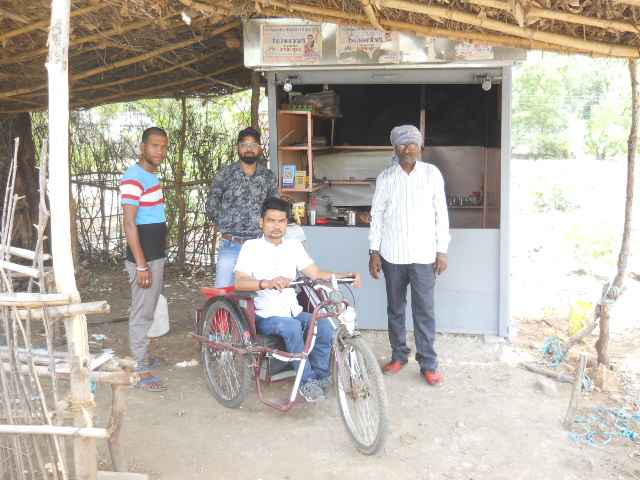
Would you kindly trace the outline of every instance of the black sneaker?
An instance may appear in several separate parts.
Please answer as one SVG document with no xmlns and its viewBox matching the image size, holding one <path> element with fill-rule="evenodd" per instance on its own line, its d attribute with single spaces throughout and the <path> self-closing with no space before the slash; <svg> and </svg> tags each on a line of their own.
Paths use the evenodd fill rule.
<svg viewBox="0 0 640 480">
<path fill-rule="evenodd" d="M 312 378 L 305 383 L 301 385 L 299 389 L 299 393 L 304 397 L 306 401 L 310 403 L 314 403 L 322 401 L 326 399 L 325 393 L 315 378 Z"/>
</svg>

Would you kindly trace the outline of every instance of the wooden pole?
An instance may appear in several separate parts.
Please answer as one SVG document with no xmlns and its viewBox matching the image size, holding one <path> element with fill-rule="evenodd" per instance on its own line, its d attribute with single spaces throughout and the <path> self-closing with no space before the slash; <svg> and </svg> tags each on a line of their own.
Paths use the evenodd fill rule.
<svg viewBox="0 0 640 480">
<path fill-rule="evenodd" d="M 108 433 L 105 429 L 99 428 L 80 428 L 59 426 L 47 425 L 0 425 L 0 434 L 5 434 L 9 433 L 16 434 L 37 434 L 60 435 L 89 438 L 108 438 Z"/>
<path fill-rule="evenodd" d="M 256 129 L 260 128 L 259 127 L 259 113 L 260 91 L 260 74 L 257 70 L 252 70 L 251 75 L 252 86 L 251 105 L 251 126 Z"/>
<path fill-rule="evenodd" d="M 574 423 L 579 403 L 580 397 L 587 360 L 586 355 L 582 354 L 580 358 L 578 369 L 576 373 L 575 380 L 573 386 L 572 393 L 569 405 L 563 424 L 565 429 L 569 429 Z"/>
<path fill-rule="evenodd" d="M 69 169 L 69 82 L 68 55 L 71 0 L 52 0 L 49 45 L 49 57 L 46 66 L 48 71 L 49 97 L 49 193 L 51 216 L 52 253 L 57 291 L 71 295 L 73 303 L 78 303 L 80 298 L 75 281 L 71 244 L 70 226 Z M 65 319 L 70 369 L 70 400 L 74 426 L 78 428 L 91 428 L 91 411 L 93 407 L 93 397 L 91 392 L 88 367 L 90 364 L 86 320 L 84 316 L 76 316 Z M 97 480 L 97 452 L 94 438 L 75 436 L 73 442 L 74 452 L 75 478 L 79 480 Z"/>
<path fill-rule="evenodd" d="M 109 432 L 108 446 L 111 455 L 112 467 L 116 472 L 128 472 L 128 467 L 127 458 L 120 438 L 121 434 L 122 426 L 126 408 L 125 393 L 125 387 L 121 385 L 112 384 L 112 407 L 111 414 L 107 431 Z"/>
<path fill-rule="evenodd" d="M 180 146 L 177 166 L 175 183 L 176 193 L 176 199 L 178 206 L 178 249 L 177 253 L 179 266 L 183 268 L 185 261 L 185 204 L 184 195 L 182 190 L 184 163 L 184 153 L 186 145 L 186 132 L 187 118 L 186 97 L 182 97 L 181 101 L 182 115 L 182 121 L 180 133 Z"/>
</svg>

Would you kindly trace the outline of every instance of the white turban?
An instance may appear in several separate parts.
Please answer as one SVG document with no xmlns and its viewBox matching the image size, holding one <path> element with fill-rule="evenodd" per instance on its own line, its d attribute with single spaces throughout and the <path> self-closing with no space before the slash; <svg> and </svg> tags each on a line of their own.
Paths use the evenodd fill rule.
<svg viewBox="0 0 640 480">
<path fill-rule="evenodd" d="M 412 125 L 401 125 L 403 126 L 398 126 L 392 129 L 390 136 L 391 144 L 395 147 L 399 145 L 410 143 L 415 143 L 422 147 L 423 141 L 422 136 L 418 128 Z"/>
</svg>

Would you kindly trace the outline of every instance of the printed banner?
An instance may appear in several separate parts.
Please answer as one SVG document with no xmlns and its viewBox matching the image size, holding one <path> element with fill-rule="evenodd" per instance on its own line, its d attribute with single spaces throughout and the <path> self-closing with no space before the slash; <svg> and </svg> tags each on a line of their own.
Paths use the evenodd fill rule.
<svg viewBox="0 0 640 480">
<path fill-rule="evenodd" d="M 320 25 L 266 25 L 261 25 L 260 36 L 261 60 L 263 64 L 283 64 L 288 65 L 319 64 L 322 54 L 322 42 Z"/>
<path fill-rule="evenodd" d="M 490 46 L 465 42 L 460 42 L 455 47 L 455 53 L 457 58 L 462 58 L 466 60 L 490 60 L 494 58 L 493 48 Z"/>
<path fill-rule="evenodd" d="M 336 48 L 339 64 L 365 64 L 398 63 L 400 58 L 399 51 L 399 40 L 397 32 L 383 32 L 373 29 L 364 29 L 356 27 L 343 26 L 339 26 L 336 38 L 337 43 Z"/>
</svg>

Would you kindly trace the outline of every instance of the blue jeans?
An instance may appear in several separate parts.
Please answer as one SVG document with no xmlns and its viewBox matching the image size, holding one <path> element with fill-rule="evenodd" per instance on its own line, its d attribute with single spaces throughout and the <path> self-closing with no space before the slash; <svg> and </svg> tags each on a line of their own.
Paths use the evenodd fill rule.
<svg viewBox="0 0 640 480">
<path fill-rule="evenodd" d="M 437 355 L 434 348 L 435 336 L 434 293 L 436 278 L 434 264 L 394 264 L 382 259 L 382 267 L 385 279 L 387 298 L 388 329 L 393 361 L 397 360 L 406 363 L 411 350 L 406 343 L 406 336 L 405 315 L 407 299 L 407 288 L 410 283 L 411 290 L 414 333 L 416 348 L 416 360 L 422 369 L 437 369 L 438 364 Z"/>
<path fill-rule="evenodd" d="M 235 242 L 225 239 L 220 239 L 216 268 L 216 272 L 215 287 L 218 288 L 230 286 L 233 286 L 235 281 L 235 275 L 234 270 L 242 245 L 241 243 Z"/>
<path fill-rule="evenodd" d="M 294 317 L 257 317 L 257 332 L 263 335 L 280 335 L 283 339 L 288 353 L 303 353 L 307 333 L 313 316 L 305 311 Z M 308 360 L 305 364 L 301 378 L 301 384 L 313 378 L 322 378 L 330 376 L 329 366 L 333 337 L 333 327 L 328 318 L 320 318 L 317 323 L 317 334 L 314 347 L 309 356 Z M 293 361 L 297 374 L 301 362 Z"/>
</svg>

